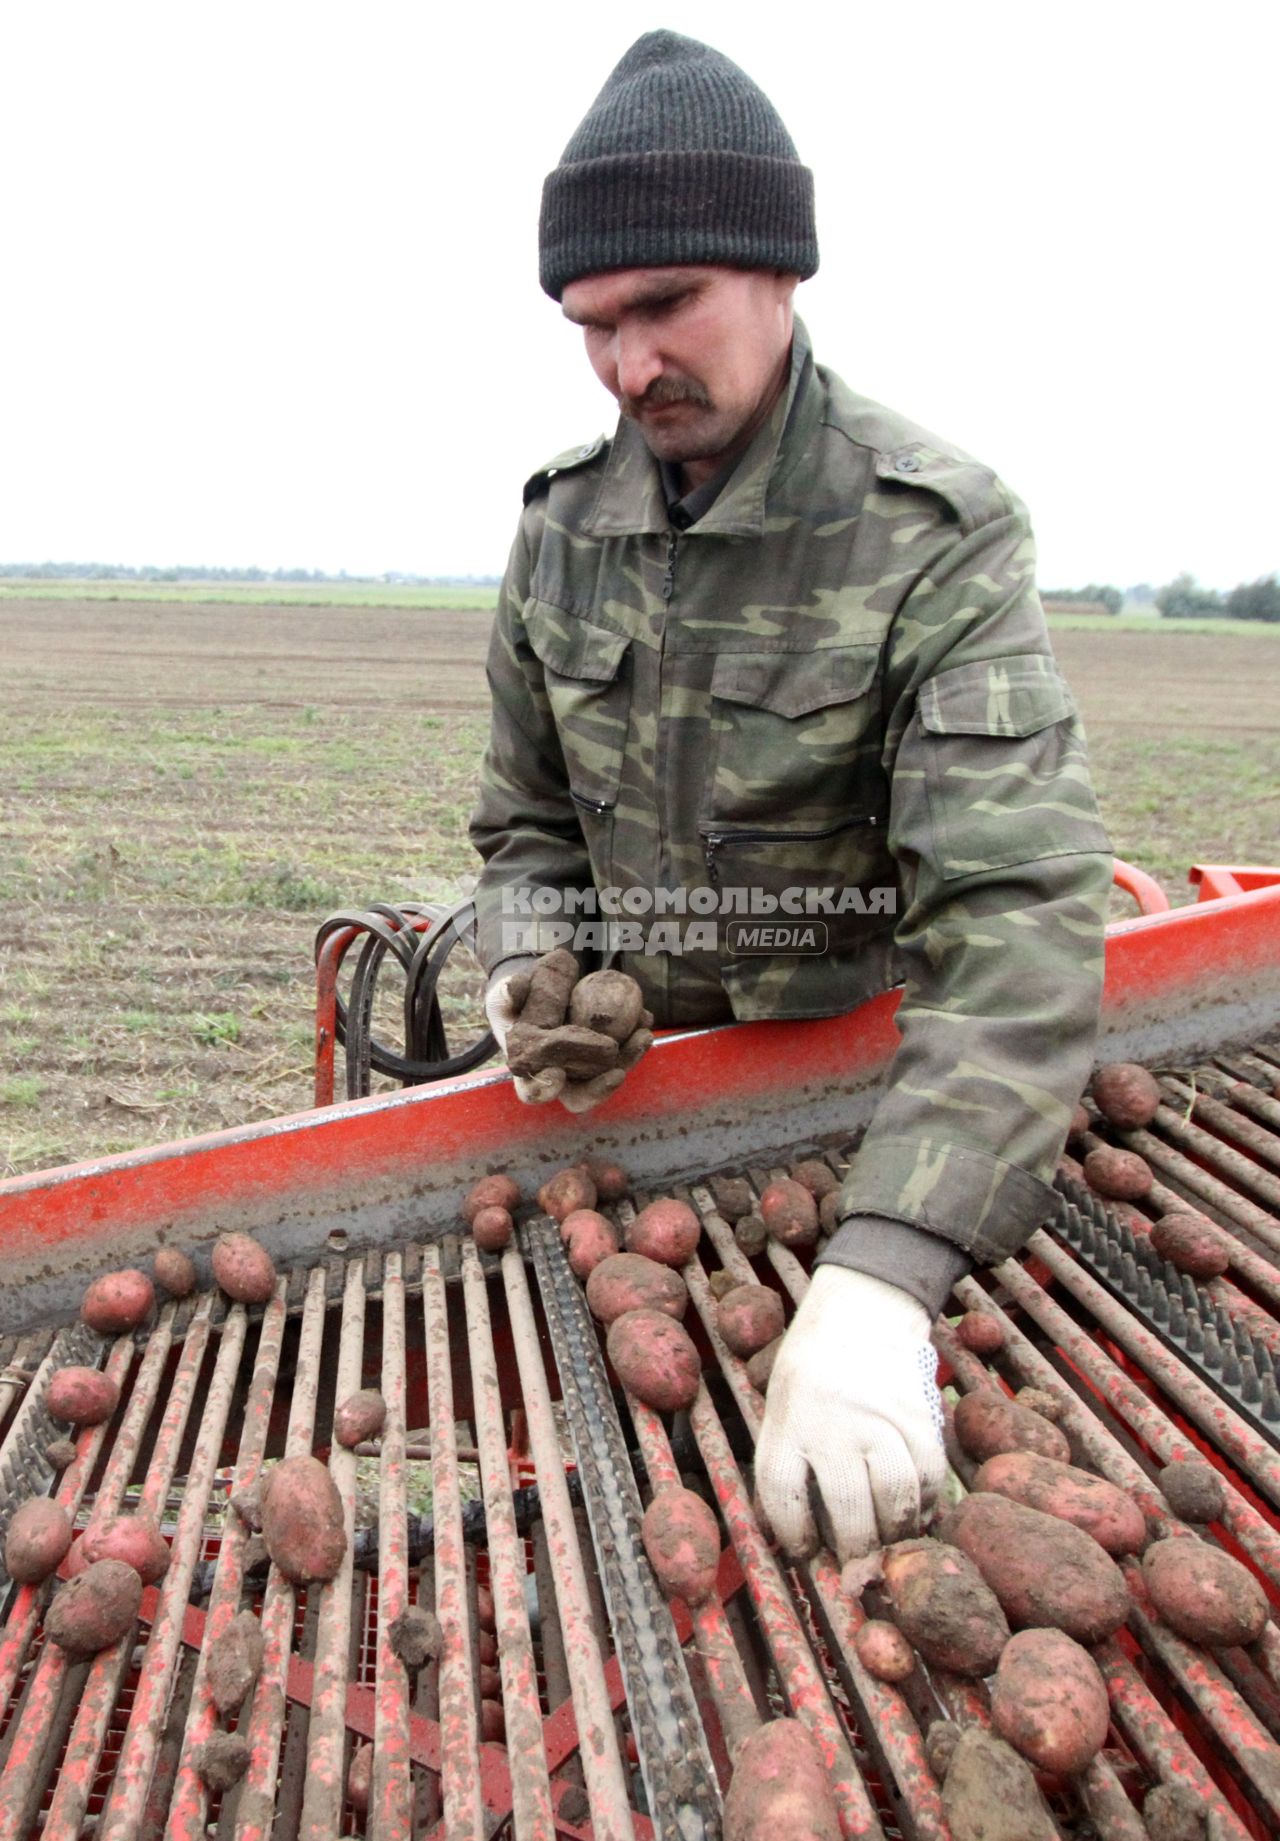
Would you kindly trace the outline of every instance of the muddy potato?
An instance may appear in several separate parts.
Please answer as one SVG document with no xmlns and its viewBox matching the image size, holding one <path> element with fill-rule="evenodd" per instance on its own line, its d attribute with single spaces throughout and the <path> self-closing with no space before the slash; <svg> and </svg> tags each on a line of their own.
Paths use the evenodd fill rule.
<svg viewBox="0 0 1280 1841">
<path fill-rule="evenodd" d="M 1143 1574 L 1150 1595 L 1163 1620 L 1181 1636 L 1212 1648 L 1254 1642 L 1261 1635 L 1269 1616 L 1268 1599 L 1252 1574 L 1241 1564 L 1216 1547 L 1193 1537 L 1175 1537 L 1154 1542 L 1143 1557 Z"/>
<path fill-rule="evenodd" d="M 646 1509 L 641 1526 L 644 1548 L 665 1595 L 681 1598 L 688 1606 L 697 1607 L 714 1593 L 720 1556 L 720 1532 L 714 1512 L 700 1496 L 685 1488 L 669 1488 L 659 1493 Z"/>
<path fill-rule="evenodd" d="M 664 1313 L 651 1310 L 637 1310 L 619 1317 L 609 1328 L 606 1345 L 609 1359 L 622 1385 L 660 1413 L 673 1411 L 690 1406 L 697 1394 L 701 1371 L 697 1350 L 682 1326 Z"/>
<path fill-rule="evenodd" d="M 435 1614 L 422 1604 L 406 1608 L 391 1624 L 388 1637 L 394 1654 L 410 1669 L 421 1668 L 440 1653 L 442 1642 L 441 1626 Z"/>
<path fill-rule="evenodd" d="M 1179 1269 L 1196 1278 L 1210 1278 L 1223 1274 L 1231 1263 L 1228 1241 L 1212 1224 L 1195 1215 L 1172 1212 L 1160 1217 L 1151 1229 L 1151 1241 L 1157 1252 Z"/>
<path fill-rule="evenodd" d="M 1080 1528 L 990 1492 L 970 1495 L 941 1517 L 938 1536 L 967 1554 L 997 1598 L 1010 1622 L 1017 1627 L 1055 1626 L 1085 1645 L 1102 1641 L 1124 1622 L 1130 1604 L 1123 1576 L 1110 1556 Z"/>
<path fill-rule="evenodd" d="M 248 1234 L 235 1232 L 222 1234 L 215 1244 L 211 1258 L 214 1278 L 225 1293 L 235 1301 L 246 1303 L 267 1303 L 273 1295 L 276 1283 L 276 1272 L 270 1256 L 263 1247 Z"/>
<path fill-rule="evenodd" d="M 1009 1627 L 999 1602 L 974 1565 L 964 1554 L 926 1537 L 897 1543 L 885 1549 L 883 1557 L 884 1583 L 898 1627 L 928 1662 L 964 1676 L 985 1676 L 991 1672 L 1009 1636 Z"/>
<path fill-rule="evenodd" d="M 560 1224 L 567 1216 L 578 1210 L 595 1208 L 598 1199 L 595 1185 L 584 1166 L 576 1165 L 558 1171 L 541 1185 L 537 1193 L 538 1204 L 542 1211 Z"/>
<path fill-rule="evenodd" d="M 1071 1455 L 1069 1443 L 1059 1428 L 997 1390 L 983 1387 L 963 1396 L 956 1406 L 954 1415 L 956 1436 L 963 1450 L 970 1456 L 981 1462 L 1005 1452 L 1020 1450 L 1035 1452 L 1063 1463 L 1069 1462 Z"/>
<path fill-rule="evenodd" d="M 1106 1198 L 1135 1201 L 1142 1199 L 1150 1192 L 1153 1182 L 1152 1172 L 1144 1159 L 1135 1153 L 1104 1145 L 1089 1151 L 1083 1162 L 1083 1171 L 1086 1182 L 1098 1194 Z"/>
<path fill-rule="evenodd" d="M 506 1734 L 504 1709 L 501 1702 L 495 1699 L 482 1699 L 480 1705 L 480 1738 L 487 1743 L 503 1744 L 505 1740 Z"/>
<path fill-rule="evenodd" d="M 736 1273 L 723 1268 L 710 1273 L 708 1280 L 708 1287 L 717 1304 L 742 1282 Z"/>
<path fill-rule="evenodd" d="M 1111 1555 L 1137 1553 L 1147 1544 L 1146 1519 L 1130 1495 L 1105 1480 L 1066 1464 L 1028 1451 L 1016 1451 L 992 1457 L 981 1465 L 973 1481 L 974 1491 L 995 1493 L 1081 1528 Z"/>
<path fill-rule="evenodd" d="M 752 1213 L 755 1207 L 754 1192 L 745 1178 L 721 1175 L 715 1175 L 707 1179 L 716 1210 L 730 1225 L 736 1224 L 741 1218 Z"/>
<path fill-rule="evenodd" d="M 640 987 L 636 980 L 618 970 L 604 970 L 588 974 L 575 985 L 569 999 L 568 1015 L 571 1023 L 607 1036 L 621 1045 L 640 1025 L 644 1005 Z"/>
<path fill-rule="evenodd" d="M 197 1279 L 195 1266 L 187 1254 L 176 1248 L 162 1247 L 156 1253 L 153 1262 L 155 1280 L 174 1298 L 188 1297 L 195 1288 Z"/>
<path fill-rule="evenodd" d="M 469 1190 L 462 1205 L 462 1215 L 468 1223 L 473 1223 L 476 1215 L 484 1208 L 497 1207 L 505 1210 L 511 1216 L 520 1203 L 520 1191 L 513 1179 L 503 1173 L 481 1177 Z"/>
<path fill-rule="evenodd" d="M 1005 1339 L 1003 1327 L 999 1320 L 986 1311 L 972 1310 L 967 1312 L 959 1319 L 955 1331 L 957 1338 L 963 1347 L 974 1353 L 987 1354 L 994 1353 L 1003 1347 Z"/>
<path fill-rule="evenodd" d="M 489 1585 L 481 1583 L 477 1586 L 476 1597 L 477 1623 L 482 1630 L 496 1631 L 496 1609 L 493 1591 Z"/>
<path fill-rule="evenodd" d="M 210 1647 L 206 1679 L 209 1696 L 219 1713 L 225 1717 L 241 1706 L 258 1677 L 263 1660 L 263 1638 L 260 1624 L 252 1612 L 245 1609 L 236 1615 Z"/>
<path fill-rule="evenodd" d="M 842 1827 L 818 1747 L 806 1727 L 795 1719 L 777 1719 L 759 1726 L 743 1743 L 735 1756 L 732 1777 L 724 1805 L 723 1841 L 806 1841 L 840 1841 Z"/>
<path fill-rule="evenodd" d="M 131 1331 L 144 1323 L 154 1307 L 155 1295 L 152 1280 L 139 1269 L 124 1269 L 101 1275 L 90 1284 L 83 1298 L 80 1315 L 88 1326 L 103 1335 L 114 1335 Z"/>
<path fill-rule="evenodd" d="M 604 1216 L 593 1210 L 580 1210 L 568 1219 L 574 1223 L 568 1244 L 568 1259 L 571 1271 L 584 1284 L 598 1265 L 619 1252 L 618 1232 Z"/>
<path fill-rule="evenodd" d="M 144 1585 L 154 1585 L 165 1575 L 170 1562 L 170 1548 L 154 1519 L 143 1511 L 130 1514 L 119 1514 L 91 1524 L 80 1538 L 84 1561 L 89 1565 L 103 1560 L 117 1560 L 129 1565 L 138 1573 Z"/>
<path fill-rule="evenodd" d="M 752 1212 L 741 1217 L 734 1226 L 734 1240 L 740 1251 L 748 1258 L 754 1258 L 764 1251 L 768 1238 L 768 1232 L 762 1219 L 758 1214 Z"/>
<path fill-rule="evenodd" d="M 346 1796 L 353 1809 L 360 1815 L 367 1815 L 371 1796 L 373 1760 L 373 1745 L 368 1742 L 359 1742 L 353 1749 L 346 1782 Z"/>
<path fill-rule="evenodd" d="M 959 1740 L 962 1729 L 957 1723 L 949 1720 L 935 1720 L 929 1726 L 925 1740 L 926 1762 L 940 1784 L 944 1779 Z"/>
<path fill-rule="evenodd" d="M 915 1655 L 907 1638 L 895 1625 L 884 1620 L 868 1619 L 856 1633 L 854 1646 L 859 1659 L 870 1674 L 880 1680 L 896 1683 L 906 1680 L 915 1667 Z"/>
<path fill-rule="evenodd" d="M 10 1578 L 21 1583 L 36 1584 L 57 1569 L 72 1543 L 72 1522 L 65 1509 L 47 1496 L 25 1501 L 13 1514 L 5 1537 L 4 1566 Z"/>
<path fill-rule="evenodd" d="M 73 1659 L 87 1659 L 119 1640 L 130 1629 L 139 1614 L 143 1583 L 134 1568 L 117 1559 L 105 1559 L 89 1566 L 58 1589 L 45 1614 L 45 1635 Z"/>
<path fill-rule="evenodd" d="M 1091 1128 L 1092 1124 L 1091 1116 L 1083 1104 L 1077 1103 L 1073 1111 L 1067 1134 L 1067 1140 L 1068 1144 L 1074 1143 L 1081 1139 Z"/>
<path fill-rule="evenodd" d="M 840 1224 L 841 1216 L 840 1191 L 836 1190 L 822 1197 L 819 1203 L 819 1229 L 821 1234 L 829 1236 L 835 1233 Z"/>
<path fill-rule="evenodd" d="M 69 1467 L 77 1457 L 77 1446 L 71 1439 L 62 1438 L 50 1442 L 45 1448 L 46 1459 L 54 1470 L 60 1472 Z"/>
<path fill-rule="evenodd" d="M 611 1254 L 597 1265 L 587 1280 L 586 1295 L 589 1308 L 598 1321 L 607 1326 L 626 1313 L 635 1310 L 658 1310 L 676 1320 L 684 1318 L 688 1303 L 688 1292 L 683 1277 L 671 1268 L 639 1254 L 624 1252 Z"/>
<path fill-rule="evenodd" d="M 49 1382 L 46 1395 L 46 1405 L 52 1417 L 76 1426 L 91 1426 L 101 1424 L 111 1417 L 119 1403 L 119 1389 L 117 1383 L 99 1370 L 73 1365 L 55 1371 Z"/>
<path fill-rule="evenodd" d="M 807 1189 L 819 1204 L 826 1195 L 837 1192 L 840 1186 L 840 1180 L 825 1162 L 817 1159 L 806 1159 L 791 1165 L 790 1178 Z"/>
<path fill-rule="evenodd" d="M 478 1671 L 478 1682 L 481 1698 L 497 1699 L 501 1693 L 501 1680 L 500 1671 L 492 1665 L 480 1664 Z"/>
<path fill-rule="evenodd" d="M 1091 1084 L 1092 1098 L 1100 1113 L 1111 1123 L 1123 1129 L 1132 1129 L 1146 1126 L 1154 1118 L 1161 1101 L 1160 1087 L 1147 1069 L 1136 1063 L 1109 1063 L 1098 1069 Z"/>
<path fill-rule="evenodd" d="M 770 1235 L 784 1245 L 793 1249 L 813 1245 L 818 1235 L 818 1206 L 811 1192 L 801 1184 L 789 1178 L 781 1178 L 769 1184 L 760 1198 L 759 1212 Z"/>
<path fill-rule="evenodd" d="M 624 1168 L 615 1162 L 601 1159 L 588 1159 L 585 1166 L 588 1175 L 596 1186 L 598 1203 L 614 1204 L 626 1198 L 629 1191 L 629 1178 Z"/>
<path fill-rule="evenodd" d="M 1057 1841 L 1058 1832 L 1040 1795 L 1030 1764 L 1003 1740 L 976 1724 L 961 1731 L 948 1766 L 942 1794 L 943 1810 L 953 1841 Z"/>
<path fill-rule="evenodd" d="M 285 1575 L 295 1583 L 332 1580 L 340 1568 L 347 1546 L 342 1501 L 327 1467 L 312 1456 L 300 1456 L 282 1461 L 269 1473 L 262 1497 L 262 1532 L 270 1557 Z"/>
<path fill-rule="evenodd" d="M 1221 1475 L 1208 1463 L 1196 1459 L 1171 1462 L 1157 1475 L 1157 1484 L 1175 1515 L 1184 1521 L 1205 1524 L 1220 1520 L 1225 1508 L 1225 1491 Z"/>
<path fill-rule="evenodd" d="M 766 1394 L 774 1365 L 783 1342 L 783 1337 L 779 1336 L 763 1348 L 754 1353 L 748 1361 L 746 1367 L 747 1377 L 753 1387 L 761 1394 Z"/>
<path fill-rule="evenodd" d="M 1063 1416 L 1063 1404 L 1055 1395 L 1043 1389 L 1028 1385 L 1018 1389 L 1014 1397 L 1017 1404 L 1035 1412 L 1053 1424 L 1058 1424 Z"/>
<path fill-rule="evenodd" d="M 701 1223 L 696 1213 L 686 1204 L 678 1200 L 663 1198 L 651 1203 L 637 1214 L 626 1230 L 626 1249 L 674 1268 L 683 1267 L 696 1249 L 701 1233 Z"/>
<path fill-rule="evenodd" d="M 239 1782 L 247 1770 L 251 1755 L 248 1741 L 238 1733 L 216 1732 L 207 1740 L 192 1749 L 192 1764 L 197 1773 L 211 1789 L 224 1792 Z"/>
<path fill-rule="evenodd" d="M 1158 1784 L 1149 1791 L 1143 1803 L 1142 1815 L 1150 1841 L 1204 1841 L 1207 1833 L 1206 1819 L 1207 1811 L 1197 1795 L 1186 1785 L 1170 1782 Z"/>
<path fill-rule="evenodd" d="M 1105 1742 L 1110 1717 L 1106 1686 L 1090 1654 L 1059 1630 L 1036 1628 L 1017 1633 L 1004 1648 L 997 1667 L 991 1702 L 993 1723 L 998 1733 L 1041 1770 L 1071 1776 L 1084 1768 Z"/>
<path fill-rule="evenodd" d="M 345 1448 L 351 1449 L 363 1442 L 380 1437 L 386 1421 L 386 1401 L 377 1389 L 361 1389 L 346 1398 L 335 1410 L 333 1424 L 334 1441 Z"/>
<path fill-rule="evenodd" d="M 719 1301 L 716 1318 L 719 1333 L 731 1351 L 742 1358 L 750 1357 L 780 1337 L 785 1329 L 785 1312 L 781 1296 L 771 1286 L 750 1283 L 734 1285 Z"/>
<path fill-rule="evenodd" d="M 510 1213 L 504 1208 L 493 1206 L 477 1210 L 471 1222 L 474 1243 L 481 1251 L 500 1252 L 511 1243 L 514 1232 L 514 1224 Z"/>
</svg>

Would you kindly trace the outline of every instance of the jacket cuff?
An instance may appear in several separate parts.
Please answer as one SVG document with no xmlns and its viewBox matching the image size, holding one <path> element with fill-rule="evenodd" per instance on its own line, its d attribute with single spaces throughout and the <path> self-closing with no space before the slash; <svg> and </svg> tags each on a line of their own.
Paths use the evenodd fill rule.
<svg viewBox="0 0 1280 1841">
<path fill-rule="evenodd" d="M 842 1222 L 814 1264 L 837 1264 L 893 1284 L 916 1299 L 928 1311 L 931 1321 L 941 1314 L 954 1284 L 972 1269 L 973 1260 L 957 1246 L 907 1222 L 876 1215 L 856 1215 Z"/>
<path fill-rule="evenodd" d="M 1022 1168 L 982 1150 L 927 1137 L 918 1139 L 876 1138 L 868 1132 L 841 1187 L 839 1215 L 874 1215 L 909 1223 L 961 1248 L 979 1263 L 993 1263 L 1013 1255 L 1051 1215 L 1057 1203 L 1053 1188 Z"/>
</svg>

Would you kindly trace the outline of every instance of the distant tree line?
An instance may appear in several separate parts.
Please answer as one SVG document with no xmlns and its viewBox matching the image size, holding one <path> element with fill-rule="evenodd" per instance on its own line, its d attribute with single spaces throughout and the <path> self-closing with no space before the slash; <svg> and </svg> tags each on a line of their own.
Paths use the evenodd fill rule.
<svg viewBox="0 0 1280 1841">
<path fill-rule="evenodd" d="M 181 582 L 287 582 L 304 583 L 367 582 L 432 586 L 495 585 L 502 579 L 497 575 L 425 575 L 391 571 L 365 576 L 297 568 L 266 570 L 259 567 L 177 566 L 134 566 L 94 563 L 45 562 L 0 564 L 0 577 L 36 580 L 46 579 L 100 581 Z"/>
<path fill-rule="evenodd" d="M 1115 615 L 1119 613 L 1126 597 L 1119 589 L 1108 585 L 1090 584 L 1076 589 L 1042 591 L 1042 599 L 1051 601 L 1070 603 L 1086 603 L 1103 606 L 1109 614 Z"/>
<path fill-rule="evenodd" d="M 1274 572 L 1249 583 L 1242 583 L 1226 593 L 1200 585 L 1191 573 L 1182 573 L 1168 584 L 1155 590 L 1145 583 L 1124 592 L 1110 585 L 1091 584 L 1080 588 L 1041 591 L 1045 602 L 1090 604 L 1103 607 L 1112 615 L 1118 614 L 1126 603 L 1137 605 L 1155 604 L 1164 618 L 1230 617 L 1235 619 L 1280 622 L 1280 580 Z"/>
</svg>

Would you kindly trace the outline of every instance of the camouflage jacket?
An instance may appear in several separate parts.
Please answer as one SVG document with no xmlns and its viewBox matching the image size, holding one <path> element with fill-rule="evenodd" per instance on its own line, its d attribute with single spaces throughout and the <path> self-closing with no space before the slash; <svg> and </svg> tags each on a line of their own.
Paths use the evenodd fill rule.
<svg viewBox="0 0 1280 1841">
<path fill-rule="evenodd" d="M 484 963 L 567 940 L 554 892 L 605 896 L 634 929 L 616 962 L 639 979 L 659 1024 L 834 1015 L 901 981 L 900 1050 L 843 1192 L 842 1211 L 934 1234 L 982 1261 L 1005 1256 L 1045 1217 L 1050 1177 L 1089 1066 L 1098 1010 L 1110 862 L 1072 699 L 1056 668 L 1034 582 L 1033 543 L 1024 508 L 986 467 L 848 388 L 816 363 L 798 322 L 789 385 L 709 511 L 683 534 L 672 529 L 657 467 L 632 423 L 534 475 L 500 598 L 488 665 L 494 717 L 470 834 L 485 862 L 477 894 Z M 800 913 L 825 929 L 824 950 L 770 955 L 732 929 Z M 846 1261 L 894 1279 L 902 1247 Z"/>
</svg>

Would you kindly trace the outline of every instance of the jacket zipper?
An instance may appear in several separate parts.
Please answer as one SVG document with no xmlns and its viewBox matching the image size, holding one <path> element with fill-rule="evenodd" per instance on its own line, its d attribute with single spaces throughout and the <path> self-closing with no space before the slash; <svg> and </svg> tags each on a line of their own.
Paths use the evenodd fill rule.
<svg viewBox="0 0 1280 1841">
<path fill-rule="evenodd" d="M 571 790 L 571 798 L 573 802 L 599 816 L 613 810 L 617 801 L 601 801 L 592 799 Z"/>
<path fill-rule="evenodd" d="M 704 858 L 709 878 L 713 883 L 720 880 L 715 858 L 720 848 L 727 843 L 771 841 L 806 841 L 819 840 L 838 834 L 843 831 L 864 826 L 875 827 L 880 821 L 874 814 L 857 816 L 823 828 L 781 831 L 769 829 L 736 829 L 714 832 L 703 830 Z"/>
<path fill-rule="evenodd" d="M 669 532 L 666 565 L 661 591 L 664 603 L 670 604 L 674 593 L 675 569 L 678 544 L 678 533 L 673 527 Z"/>
</svg>

